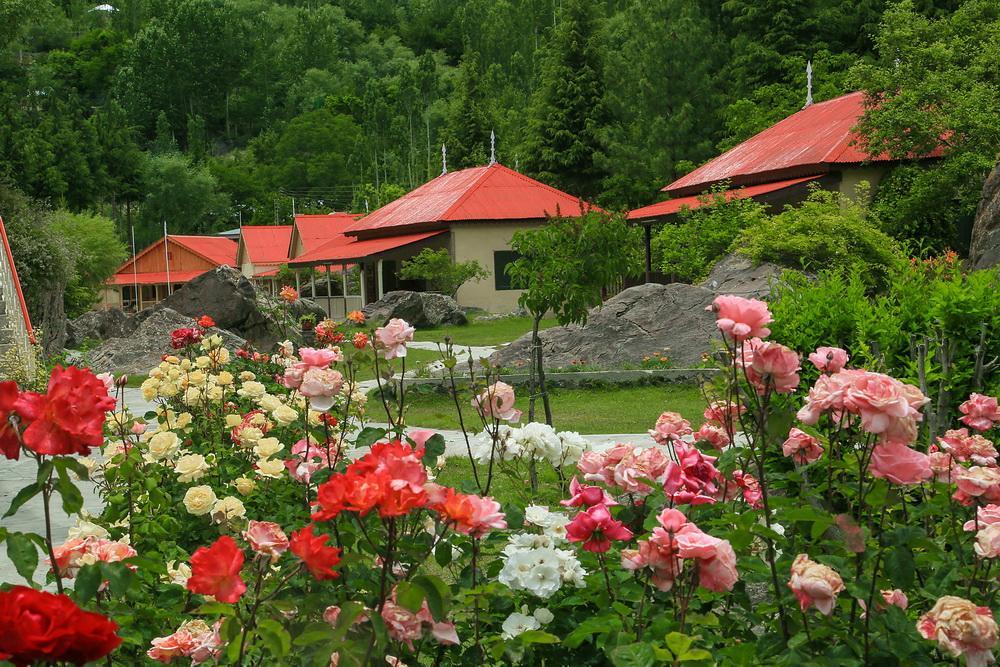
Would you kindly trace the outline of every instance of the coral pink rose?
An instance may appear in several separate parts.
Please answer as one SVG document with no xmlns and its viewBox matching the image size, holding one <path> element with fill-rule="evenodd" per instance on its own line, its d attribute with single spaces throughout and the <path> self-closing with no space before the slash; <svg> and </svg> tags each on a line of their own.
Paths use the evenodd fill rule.
<svg viewBox="0 0 1000 667">
<path fill-rule="evenodd" d="M 276 560 L 289 548 L 289 539 L 277 523 L 261 521 L 250 520 L 247 528 L 243 533 L 243 537 L 254 552 L 270 557 L 272 561 Z"/>
<path fill-rule="evenodd" d="M 745 369 L 748 378 L 760 394 L 764 394 L 770 386 L 778 393 L 791 393 L 798 386 L 800 378 L 797 372 L 800 367 L 800 359 L 796 352 L 783 345 L 773 342 L 763 342 L 753 347 Z"/>
<path fill-rule="evenodd" d="M 310 368 L 327 369 L 332 362 L 341 360 L 342 356 L 335 351 L 328 348 L 317 348 L 301 347 L 298 352 L 301 362 L 306 368 Z"/>
<path fill-rule="evenodd" d="M 953 497 L 963 504 L 971 504 L 972 500 L 977 498 L 988 503 L 1000 503 L 1000 469 L 991 467 L 974 466 L 958 473 L 954 480 L 958 487 Z"/>
<path fill-rule="evenodd" d="M 832 612 L 838 595 L 844 588 L 843 582 L 839 574 L 830 567 L 810 560 L 806 554 L 799 554 L 791 566 L 791 576 L 788 585 L 798 599 L 802 612 L 814 605 L 821 614 L 829 616 Z"/>
<path fill-rule="evenodd" d="M 746 412 L 746 407 L 736 403 L 715 401 L 711 403 L 703 412 L 704 419 L 720 426 L 730 431 L 734 431 L 739 422 L 739 416 Z"/>
<path fill-rule="evenodd" d="M 894 484 L 908 485 L 917 484 L 927 480 L 933 476 L 928 455 L 922 453 L 912 449 L 904 444 L 880 442 L 875 445 L 871 458 L 869 470 L 874 477 L 885 478 Z"/>
<path fill-rule="evenodd" d="M 425 447 L 427 441 L 437 433 L 435 430 L 429 429 L 412 429 L 407 432 L 407 437 L 413 442 L 416 447 L 421 448 Z"/>
<path fill-rule="evenodd" d="M 477 409 L 484 419 L 516 422 L 520 420 L 522 412 L 514 408 L 515 400 L 514 388 L 503 382 L 496 382 L 488 387 L 472 401 L 472 406 Z"/>
<path fill-rule="evenodd" d="M 845 366 L 849 359 L 847 352 L 841 348 L 833 347 L 819 347 L 816 351 L 808 355 L 808 360 L 819 370 L 826 373 L 837 373 Z"/>
<path fill-rule="evenodd" d="M 940 649 L 953 657 L 965 656 L 967 667 L 984 667 L 993 661 L 992 649 L 998 641 L 998 628 L 989 607 L 979 606 L 968 600 L 954 596 L 944 596 L 939 598 L 932 609 L 920 617 L 916 626 L 919 633 L 926 639 L 936 640 Z"/>
<path fill-rule="evenodd" d="M 736 567 L 736 555 L 730 543 L 722 539 L 717 546 L 713 557 L 699 560 L 698 564 L 699 580 L 699 585 L 714 592 L 731 591 L 739 577 Z"/>
<path fill-rule="evenodd" d="M 374 345 L 376 349 L 382 352 L 385 359 L 389 360 L 399 357 L 405 357 L 407 353 L 406 343 L 413 340 L 415 329 L 402 319 L 392 318 L 382 327 L 375 329 L 374 336 Z"/>
<path fill-rule="evenodd" d="M 879 591 L 885 603 L 890 606 L 895 606 L 904 610 L 908 608 L 908 597 L 901 589 L 888 589 Z"/>
<path fill-rule="evenodd" d="M 960 404 L 959 409 L 964 415 L 959 419 L 968 426 L 979 431 L 986 431 L 993 427 L 994 423 L 1000 422 L 1000 409 L 997 398 L 975 393 L 971 393 L 969 399 Z"/>
<path fill-rule="evenodd" d="M 847 387 L 844 398 L 845 407 L 852 412 L 860 415 L 863 427 L 868 433 L 880 434 L 888 431 L 895 421 L 907 418 L 912 418 L 918 414 L 911 405 L 908 395 L 902 391 L 901 383 L 885 374 L 865 372 L 853 377 L 853 382 Z"/>
<path fill-rule="evenodd" d="M 765 326 L 772 321 L 772 316 L 765 302 L 755 299 L 749 299 L 732 295 L 720 295 L 705 309 L 716 313 L 718 329 L 736 341 L 742 341 L 753 336 L 764 337 L 770 335 L 770 330 Z"/>
<path fill-rule="evenodd" d="M 978 507 L 976 519 L 968 521 L 962 526 L 965 531 L 976 531 L 984 526 L 996 523 L 1000 523 L 1000 505 L 994 504 Z"/>
<path fill-rule="evenodd" d="M 970 435 L 967 428 L 947 430 L 944 435 L 938 438 L 938 444 L 946 451 L 953 455 L 957 461 L 970 461 L 977 465 L 988 466 L 993 466 L 997 463 L 998 453 L 993 442 L 978 434 Z"/>
<path fill-rule="evenodd" d="M 691 423 L 676 412 L 663 412 L 657 420 L 654 428 L 647 432 L 658 444 L 665 445 L 675 440 L 692 433 Z"/>
<path fill-rule="evenodd" d="M 695 442 L 704 442 L 716 449 L 722 450 L 730 444 L 730 439 L 728 434 L 725 429 L 721 426 L 707 422 L 704 422 L 701 426 L 693 435 Z"/>
<path fill-rule="evenodd" d="M 1000 557 L 1000 524 L 995 523 L 984 526 L 977 532 L 974 548 L 977 555 L 981 558 L 995 558 Z"/>
<path fill-rule="evenodd" d="M 794 427 L 790 429 L 788 437 L 784 442 L 782 446 L 782 450 L 784 455 L 792 458 L 797 464 L 802 465 L 814 462 L 822 456 L 824 450 L 818 439 L 811 435 L 797 428 Z"/>
<path fill-rule="evenodd" d="M 333 399 L 342 388 L 344 379 L 341 373 L 332 369 L 310 368 L 303 374 L 301 382 L 298 388 L 300 393 L 309 399 L 310 408 L 319 411 L 329 410 L 333 405 Z"/>
<path fill-rule="evenodd" d="M 936 481 L 950 484 L 955 477 L 964 469 L 956 463 L 953 455 L 947 452 L 939 450 L 936 446 L 932 445 L 928 454 L 930 466 L 933 476 Z"/>
<path fill-rule="evenodd" d="M 651 493 L 653 489 L 645 480 L 661 483 L 664 479 L 668 468 L 672 463 L 666 454 L 659 449 L 653 447 L 645 449 L 634 449 L 614 466 L 612 477 L 612 485 L 628 493 L 644 496 Z"/>
</svg>

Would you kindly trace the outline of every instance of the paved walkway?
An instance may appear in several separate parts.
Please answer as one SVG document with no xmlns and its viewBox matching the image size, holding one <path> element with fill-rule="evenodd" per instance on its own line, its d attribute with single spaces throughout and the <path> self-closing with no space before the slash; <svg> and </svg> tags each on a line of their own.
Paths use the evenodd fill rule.
<svg viewBox="0 0 1000 667">
<path fill-rule="evenodd" d="M 34 459 L 23 458 L 18 461 L 0 460 L 0 514 L 6 511 L 17 492 L 36 478 L 36 466 Z M 41 497 L 37 496 L 20 508 L 15 516 L 0 520 L 0 526 L 12 532 L 33 532 L 44 535 L 44 523 Z M 595 448 L 600 449 L 616 442 L 630 442 L 642 445 L 652 444 L 651 438 L 646 434 L 583 435 Z M 54 540 L 61 542 L 66 538 L 69 528 L 75 524 L 76 518 L 66 515 L 56 497 L 51 508 Z M 446 444 L 445 456 L 467 456 L 465 438 L 459 430 L 436 430 L 444 436 Z M 125 403 L 134 415 L 142 415 L 154 408 L 153 404 L 144 400 L 138 388 L 126 388 L 125 393 Z M 84 509 L 91 514 L 99 514 L 103 506 L 102 500 L 95 492 L 92 482 L 78 482 L 84 498 Z M 6 554 L 6 546 L 1 546 L 0 551 L 0 582 L 23 583 Z M 474 360 L 487 357 L 496 350 L 492 347 L 472 347 L 471 354 Z M 34 580 L 41 581 L 46 568 L 44 556 L 40 553 L 39 563 Z M 459 349 L 456 345 L 456 353 L 460 364 L 467 361 L 470 348 Z M 436 343 L 414 342 L 409 345 L 417 349 L 437 349 Z M 360 383 L 363 390 L 368 391 L 376 386 L 375 380 Z"/>
</svg>

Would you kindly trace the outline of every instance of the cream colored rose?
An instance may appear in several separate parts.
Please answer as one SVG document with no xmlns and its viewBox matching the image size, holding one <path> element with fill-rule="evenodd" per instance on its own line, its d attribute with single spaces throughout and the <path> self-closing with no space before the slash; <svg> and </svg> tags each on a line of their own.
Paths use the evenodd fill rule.
<svg viewBox="0 0 1000 667">
<path fill-rule="evenodd" d="M 203 338 L 201 344 L 201 348 L 206 351 L 214 350 L 222 347 L 224 343 L 223 338 L 218 333 L 210 336 Z"/>
<path fill-rule="evenodd" d="M 238 498 L 231 496 L 227 496 L 217 501 L 212 509 L 212 518 L 215 523 L 227 523 L 235 519 L 241 518 L 245 516 L 246 512 L 244 505 Z"/>
<path fill-rule="evenodd" d="M 239 438 L 242 446 L 247 447 L 260 440 L 263 436 L 263 432 L 258 428 L 249 426 L 239 430 Z"/>
<path fill-rule="evenodd" d="M 318 426 L 322 423 L 321 420 L 321 416 L 325 413 L 310 410 L 308 414 L 308 421 L 309 425 L 314 426 Z"/>
<path fill-rule="evenodd" d="M 173 381 L 180 379 L 181 375 L 181 371 L 176 367 L 169 367 L 166 372 L 166 379 Z"/>
<path fill-rule="evenodd" d="M 202 393 L 197 387 L 188 387 L 183 396 L 183 401 L 188 405 L 196 405 L 201 401 Z"/>
<path fill-rule="evenodd" d="M 255 374 L 249 371 L 242 371 L 239 376 L 240 380 L 244 382 L 255 380 Z"/>
<path fill-rule="evenodd" d="M 233 484 L 240 494 L 246 496 L 253 492 L 256 487 L 256 483 L 251 479 L 244 477 L 240 477 L 233 481 Z"/>
<path fill-rule="evenodd" d="M 169 355 L 163 359 L 163 362 L 169 364 L 178 364 L 180 360 L 176 355 Z"/>
<path fill-rule="evenodd" d="M 237 393 L 242 397 L 253 399 L 263 396 L 266 392 L 266 388 L 262 383 L 252 380 L 243 383 Z"/>
<path fill-rule="evenodd" d="M 171 431 L 161 431 L 152 435 L 147 444 L 148 452 L 151 458 L 157 461 L 160 461 L 171 458 L 176 454 L 180 446 L 181 442 L 177 435 Z"/>
<path fill-rule="evenodd" d="M 272 416 L 280 425 L 287 426 L 295 422 L 299 417 L 299 413 L 292 408 L 286 405 L 282 405 L 271 412 Z"/>
<path fill-rule="evenodd" d="M 260 407 L 266 411 L 272 412 L 283 405 L 282 401 L 277 397 L 271 394 L 265 394 L 258 399 L 257 402 Z"/>
<path fill-rule="evenodd" d="M 184 358 L 186 359 L 181 360 L 179 364 L 179 368 L 184 371 L 189 371 L 192 369 L 193 365 L 190 359 Z"/>
<path fill-rule="evenodd" d="M 206 383 L 207 379 L 207 375 L 203 370 L 198 370 L 193 372 L 188 376 L 188 380 L 189 384 L 200 387 Z"/>
<path fill-rule="evenodd" d="M 206 461 L 205 457 L 199 454 L 188 454 L 178 458 L 175 463 L 174 469 L 178 476 L 178 481 L 182 483 L 186 483 L 199 480 L 210 470 L 210 466 Z"/>
<path fill-rule="evenodd" d="M 75 526 L 70 527 L 67 534 L 67 539 L 84 539 L 89 537 L 106 538 L 110 536 L 109 532 L 103 527 L 84 518 L 78 518 Z"/>
<path fill-rule="evenodd" d="M 273 437 L 267 437 L 259 439 L 254 447 L 254 451 L 257 456 L 262 459 L 266 459 L 269 458 L 283 449 L 284 445 L 279 442 L 277 438 Z"/>
<path fill-rule="evenodd" d="M 219 349 L 211 351 L 209 354 L 215 364 L 220 365 L 226 365 L 231 359 L 229 350 L 224 347 L 220 347 Z"/>
<path fill-rule="evenodd" d="M 192 573 L 191 567 L 185 563 L 171 560 L 166 563 L 166 573 L 160 577 L 163 582 L 181 586 L 185 586 Z"/>
<path fill-rule="evenodd" d="M 202 369 L 206 369 L 211 365 L 212 361 L 208 356 L 204 355 L 200 355 L 195 359 L 195 363 L 198 367 Z"/>
<path fill-rule="evenodd" d="M 151 401 L 157 397 L 160 380 L 153 378 L 149 378 L 142 383 L 140 387 L 143 399 L 147 401 Z"/>
<path fill-rule="evenodd" d="M 198 516 L 205 515 L 212 511 L 218 499 L 210 486 L 204 485 L 189 488 L 186 493 L 183 500 L 185 507 L 189 513 Z"/>
<path fill-rule="evenodd" d="M 225 416 L 225 423 L 228 428 L 232 428 L 237 426 L 242 423 L 242 416 L 237 414 L 229 414 Z"/>
<path fill-rule="evenodd" d="M 174 419 L 173 424 L 174 428 L 181 429 L 185 428 L 192 423 L 193 417 L 191 413 L 187 412 L 183 412 Z"/>
<path fill-rule="evenodd" d="M 258 460 L 256 474 L 261 477 L 274 478 L 280 478 L 285 470 L 285 466 L 283 461 L 276 459 Z"/>
<path fill-rule="evenodd" d="M 218 386 L 210 386 L 206 391 L 206 395 L 209 400 L 217 402 L 222 400 L 223 396 L 223 388 Z"/>
<path fill-rule="evenodd" d="M 228 371 L 221 371 L 216 377 L 216 383 L 220 386 L 227 386 L 232 385 L 235 379 L 233 375 Z"/>
</svg>

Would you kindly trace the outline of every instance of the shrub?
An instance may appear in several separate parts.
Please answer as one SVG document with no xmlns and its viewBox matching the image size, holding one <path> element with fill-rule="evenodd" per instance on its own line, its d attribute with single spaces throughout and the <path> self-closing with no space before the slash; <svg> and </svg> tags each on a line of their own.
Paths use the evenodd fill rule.
<svg viewBox="0 0 1000 667">
<path fill-rule="evenodd" d="M 717 192 L 705 198 L 706 205 L 696 209 L 689 209 L 681 211 L 679 224 L 666 224 L 655 239 L 654 251 L 660 258 L 660 265 L 663 272 L 680 281 L 693 283 L 705 278 L 713 266 L 729 249 L 733 242 L 745 228 L 764 220 L 766 216 L 764 206 L 749 199 L 736 199 L 727 201 L 723 194 Z"/>
<path fill-rule="evenodd" d="M 439 249 L 424 248 L 421 252 L 401 265 L 400 276 L 405 279 L 425 281 L 431 290 L 454 296 L 462 285 L 471 280 L 479 281 L 491 275 L 477 260 L 454 262 L 448 249 L 443 248 Z"/>
<path fill-rule="evenodd" d="M 800 206 L 790 206 L 777 215 L 763 218 L 742 232 L 735 244 L 739 251 L 757 262 L 769 261 L 784 266 L 808 270 L 864 268 L 862 275 L 867 285 L 879 285 L 883 283 L 888 272 L 904 260 L 898 244 L 869 221 L 867 207 L 840 193 L 815 189 Z M 867 193 L 860 189 L 855 200 L 866 201 Z"/>
</svg>

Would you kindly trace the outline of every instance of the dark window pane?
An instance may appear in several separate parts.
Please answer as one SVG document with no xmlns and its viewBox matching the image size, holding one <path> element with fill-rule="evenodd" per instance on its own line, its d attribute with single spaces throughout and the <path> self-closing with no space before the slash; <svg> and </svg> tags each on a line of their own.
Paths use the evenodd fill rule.
<svg viewBox="0 0 1000 667">
<path fill-rule="evenodd" d="M 494 266 L 495 288 L 497 291 L 514 289 L 511 285 L 510 277 L 505 270 L 507 265 L 517 260 L 521 256 L 515 251 L 504 250 L 504 251 L 494 251 Z"/>
</svg>

